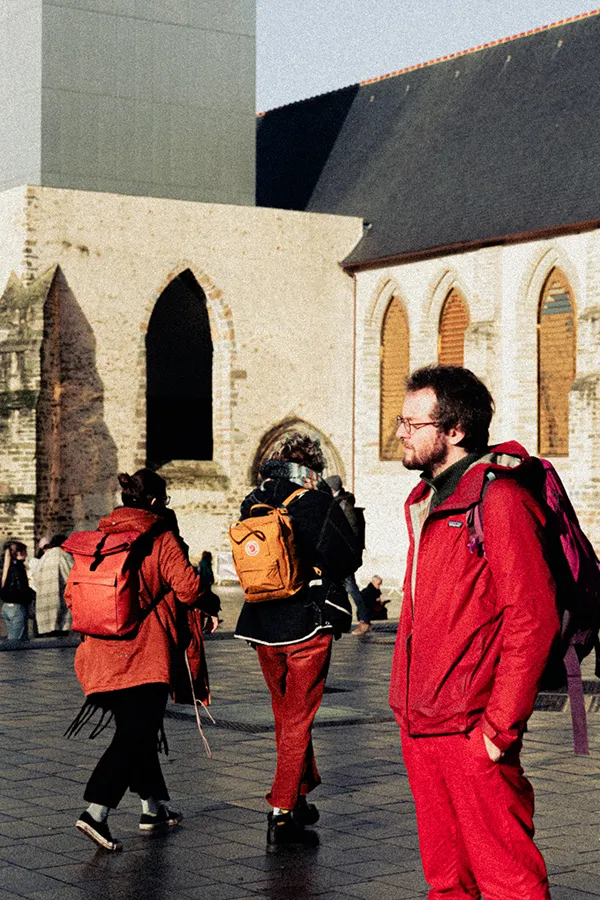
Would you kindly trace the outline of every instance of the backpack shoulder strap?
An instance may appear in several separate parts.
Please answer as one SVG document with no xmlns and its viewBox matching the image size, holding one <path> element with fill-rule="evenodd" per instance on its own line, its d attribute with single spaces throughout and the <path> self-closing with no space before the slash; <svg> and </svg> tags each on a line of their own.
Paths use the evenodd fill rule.
<svg viewBox="0 0 600 900">
<path fill-rule="evenodd" d="M 468 509 L 466 518 L 468 534 L 468 548 L 470 552 L 479 556 L 485 556 L 484 539 L 483 502 L 488 487 L 497 478 L 496 474 L 493 470 L 488 469 L 485 475 L 481 493 L 479 499 L 473 506 Z"/>
<path fill-rule="evenodd" d="M 300 496 L 308 492 L 309 488 L 298 488 L 283 501 L 281 505 L 282 506 L 287 508 L 293 500 L 297 499 Z"/>
</svg>

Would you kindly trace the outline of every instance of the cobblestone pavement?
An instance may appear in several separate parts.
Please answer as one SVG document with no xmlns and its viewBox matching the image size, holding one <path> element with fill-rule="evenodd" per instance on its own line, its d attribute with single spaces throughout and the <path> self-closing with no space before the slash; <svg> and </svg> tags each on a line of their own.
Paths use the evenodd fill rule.
<svg viewBox="0 0 600 900">
<path fill-rule="evenodd" d="M 224 634 L 209 640 L 208 651 L 216 726 L 206 726 L 214 758 L 206 758 L 193 719 L 184 707 L 169 707 L 166 727 L 171 749 L 164 765 L 174 807 L 185 814 L 183 825 L 164 835 L 143 835 L 138 831 L 139 801 L 129 794 L 111 818 L 111 829 L 124 843 L 123 854 L 106 854 L 75 830 L 74 821 L 83 808 L 83 785 L 110 736 L 108 731 L 92 742 L 82 735 L 68 742 L 62 735 L 83 700 L 73 672 L 74 647 L 49 641 L 44 648 L 0 653 L 1 756 L 0 783 L 0 900 L 22 896 L 34 900 L 111 900 L 185 898 L 228 900 L 263 897 L 299 900 L 318 896 L 322 900 L 425 898 L 426 888 L 420 869 L 413 805 L 399 753 L 398 734 L 385 701 L 394 634 L 374 629 L 365 640 L 346 635 L 336 646 L 326 697 L 315 730 L 315 747 L 324 783 L 315 794 L 321 813 L 316 847 L 265 850 L 266 805 L 263 796 L 273 774 L 274 752 L 268 696 L 252 649 Z M 550 869 L 553 900 L 591 900 L 600 896 L 600 712 L 590 712 L 591 756 L 573 757 L 568 711 L 539 711 L 534 714 L 524 750 L 524 763 L 537 791 L 537 835 Z M 561 708 L 563 698 L 550 698 L 546 705 Z"/>
</svg>

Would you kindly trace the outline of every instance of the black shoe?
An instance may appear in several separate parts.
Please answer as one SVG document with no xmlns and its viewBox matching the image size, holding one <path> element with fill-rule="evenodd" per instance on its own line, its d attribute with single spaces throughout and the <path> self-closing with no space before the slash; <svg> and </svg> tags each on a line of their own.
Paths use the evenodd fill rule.
<svg viewBox="0 0 600 900">
<path fill-rule="evenodd" d="M 81 815 L 75 824 L 77 828 L 102 848 L 109 851 L 118 851 L 122 850 L 122 843 L 112 837 L 107 821 L 97 822 L 86 809 Z"/>
<path fill-rule="evenodd" d="M 181 822 L 183 817 L 181 813 L 170 810 L 163 806 L 161 806 L 158 813 L 155 816 L 147 813 L 142 814 L 139 824 L 139 829 L 143 831 L 148 831 L 150 832 L 176 826 Z"/>
<path fill-rule="evenodd" d="M 314 825 L 319 821 L 320 815 L 316 805 L 307 802 L 305 797 L 302 796 L 297 805 L 291 812 L 292 817 L 294 821 L 298 826 L 302 827 Z"/>
<path fill-rule="evenodd" d="M 267 844 L 281 844 L 306 843 L 306 837 L 302 826 L 298 825 L 294 820 L 291 812 L 280 813 L 276 815 L 272 812 L 268 812 Z"/>
</svg>

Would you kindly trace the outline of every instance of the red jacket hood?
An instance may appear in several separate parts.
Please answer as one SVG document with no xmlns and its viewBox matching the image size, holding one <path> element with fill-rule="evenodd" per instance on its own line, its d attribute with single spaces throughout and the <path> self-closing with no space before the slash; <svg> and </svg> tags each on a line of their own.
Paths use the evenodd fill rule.
<svg viewBox="0 0 600 900">
<path fill-rule="evenodd" d="M 493 470 L 504 471 L 513 470 L 529 462 L 532 458 L 524 447 L 516 441 L 509 441 L 500 444 L 491 446 L 485 454 L 466 471 L 452 495 L 437 508 L 465 508 L 479 501 L 481 497 L 486 472 Z M 407 500 L 407 506 L 417 502 L 424 497 L 429 489 L 429 485 L 425 481 L 421 481 L 410 494 Z"/>
<path fill-rule="evenodd" d="M 132 531 L 136 531 L 140 533 L 145 533 L 152 529 L 161 518 L 161 516 L 143 509 L 128 507 L 118 507 L 111 513 L 101 519 L 98 528 L 101 531 L 109 533 L 116 533 Z"/>
</svg>

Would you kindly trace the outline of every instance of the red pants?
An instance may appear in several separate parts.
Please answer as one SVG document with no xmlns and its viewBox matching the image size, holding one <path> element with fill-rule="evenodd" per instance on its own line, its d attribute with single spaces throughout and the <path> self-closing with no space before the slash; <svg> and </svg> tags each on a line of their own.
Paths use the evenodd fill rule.
<svg viewBox="0 0 600 900">
<path fill-rule="evenodd" d="M 274 717 L 277 754 L 276 773 L 271 789 L 265 798 L 272 806 L 291 810 L 297 805 L 299 797 L 312 791 L 321 781 L 315 764 L 311 736 L 312 723 L 321 702 L 331 655 L 332 635 L 326 632 L 301 643 L 277 647 L 257 645 L 258 656 L 265 680 L 270 692 Z"/>
<path fill-rule="evenodd" d="M 493 763 L 487 753 L 481 731 L 477 728 L 470 734 L 413 738 L 401 731 L 403 756 L 415 802 L 422 862 L 425 877 L 430 886 L 429 900 L 449 898 L 479 898 L 482 893 L 485 900 L 550 900 L 546 869 L 543 858 L 533 841 L 533 791 L 519 763 L 519 747 L 514 748 L 498 763 Z"/>
</svg>

